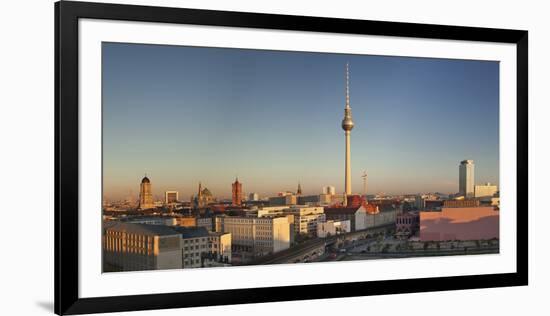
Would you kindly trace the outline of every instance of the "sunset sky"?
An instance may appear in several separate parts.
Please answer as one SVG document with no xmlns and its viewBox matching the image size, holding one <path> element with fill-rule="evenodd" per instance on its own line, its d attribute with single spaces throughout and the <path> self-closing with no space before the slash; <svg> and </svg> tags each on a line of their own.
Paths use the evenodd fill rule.
<svg viewBox="0 0 550 316">
<path fill-rule="evenodd" d="M 109 43 L 103 43 L 103 163 L 104 197 L 111 199 L 125 198 L 130 194 L 137 196 L 141 179 L 146 172 L 151 181 L 154 194 L 160 197 L 165 190 L 178 190 L 183 201 L 195 193 L 199 180 L 218 197 L 230 197 L 232 183 L 237 175 L 246 193 L 256 192 L 263 196 L 275 195 L 278 191 L 295 190 L 300 181 L 305 194 L 318 194 L 324 185 L 334 185 L 338 193 L 343 192 L 344 172 L 344 132 L 340 127 L 345 105 L 345 63 L 350 62 L 350 100 L 355 126 L 351 134 L 352 190 L 362 194 L 362 172 L 366 169 L 369 176 L 369 193 L 458 192 L 458 163 L 464 159 L 474 159 L 477 185 L 486 182 L 499 183 L 499 97 L 499 66 L 497 62 L 293 52 Z"/>
</svg>

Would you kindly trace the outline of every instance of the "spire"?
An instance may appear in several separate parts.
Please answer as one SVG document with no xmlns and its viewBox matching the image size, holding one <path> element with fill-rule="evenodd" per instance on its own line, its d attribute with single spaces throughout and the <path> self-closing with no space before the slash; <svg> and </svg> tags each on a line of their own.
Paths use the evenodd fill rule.
<svg viewBox="0 0 550 316">
<path fill-rule="evenodd" d="M 300 182 L 299 184 L 298 182 L 297 195 L 301 195 L 302 194 L 302 190 Z"/>
<path fill-rule="evenodd" d="M 342 122 L 342 128 L 347 132 L 351 131 L 353 129 L 354 125 L 352 118 L 350 103 L 349 96 L 349 63 L 346 63 L 346 102 L 345 107 L 344 118 Z"/>
<path fill-rule="evenodd" d="M 346 108 L 350 108 L 349 95 L 349 63 L 350 62 L 346 63 Z"/>
</svg>

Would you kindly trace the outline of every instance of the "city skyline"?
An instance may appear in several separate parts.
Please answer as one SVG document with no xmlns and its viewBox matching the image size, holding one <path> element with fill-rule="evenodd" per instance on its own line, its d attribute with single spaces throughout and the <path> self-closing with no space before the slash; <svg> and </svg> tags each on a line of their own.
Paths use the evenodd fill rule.
<svg viewBox="0 0 550 316">
<path fill-rule="evenodd" d="M 293 191 L 300 182 L 306 194 L 318 194 L 324 185 L 336 186 L 336 193 L 343 193 L 343 132 L 340 126 L 342 109 L 346 103 L 343 66 L 350 62 L 350 104 L 353 109 L 355 125 L 351 145 L 352 193 L 362 193 L 363 183 L 361 176 L 364 169 L 369 173 L 369 193 L 385 192 L 389 194 L 428 192 L 458 193 L 458 176 L 455 170 L 460 160 L 469 159 L 476 161 L 476 183 L 498 183 L 498 62 L 332 54 L 103 43 L 104 131 L 104 196 L 113 199 L 127 197 L 130 191 L 137 192 L 139 181 L 145 172 L 152 178 L 154 195 L 161 195 L 164 191 L 177 190 L 183 198 L 195 193 L 199 181 L 217 196 L 231 197 L 231 181 L 238 175 L 245 193 L 258 192 L 262 197 L 286 190 Z"/>
</svg>

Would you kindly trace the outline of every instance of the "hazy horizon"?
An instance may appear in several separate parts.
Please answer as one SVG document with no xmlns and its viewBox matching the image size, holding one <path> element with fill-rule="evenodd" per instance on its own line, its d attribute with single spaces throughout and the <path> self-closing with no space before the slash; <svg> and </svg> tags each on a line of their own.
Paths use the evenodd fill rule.
<svg viewBox="0 0 550 316">
<path fill-rule="evenodd" d="M 474 159 L 476 185 L 488 182 L 499 184 L 499 62 L 296 52 L 292 52 L 115 43 L 103 43 L 103 182 L 104 198 L 121 199 L 131 194 L 137 197 L 140 181 L 146 172 L 151 181 L 154 195 L 161 197 L 166 190 L 177 190 L 182 201 L 196 193 L 199 181 L 217 197 L 231 197 L 231 184 L 238 175 L 244 192 L 272 196 L 281 191 L 295 191 L 299 182 L 305 194 L 319 194 L 322 186 L 333 185 L 338 193 L 343 192 L 344 172 L 344 132 L 340 126 L 345 106 L 345 63 L 350 62 L 350 103 L 355 126 L 351 134 L 352 188 L 354 193 L 363 194 L 362 172 L 367 170 L 369 195 L 384 192 L 390 194 L 429 192 L 458 193 L 458 167 L 461 160 Z"/>
</svg>

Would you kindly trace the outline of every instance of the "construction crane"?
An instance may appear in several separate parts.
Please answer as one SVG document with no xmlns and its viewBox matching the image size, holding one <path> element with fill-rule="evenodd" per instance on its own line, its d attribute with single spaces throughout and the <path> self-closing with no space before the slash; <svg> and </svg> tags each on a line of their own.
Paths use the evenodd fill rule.
<svg viewBox="0 0 550 316">
<path fill-rule="evenodd" d="M 363 171 L 363 173 L 361 177 L 363 178 L 364 194 L 365 198 L 367 194 L 367 172 L 365 171 Z"/>
</svg>

